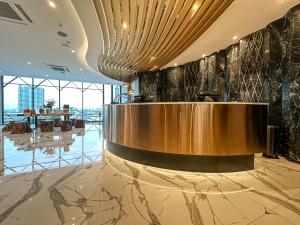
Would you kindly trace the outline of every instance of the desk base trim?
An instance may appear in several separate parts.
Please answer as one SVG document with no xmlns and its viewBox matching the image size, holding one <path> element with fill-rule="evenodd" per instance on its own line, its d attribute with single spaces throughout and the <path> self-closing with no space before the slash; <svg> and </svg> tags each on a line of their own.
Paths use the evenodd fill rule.
<svg viewBox="0 0 300 225">
<path fill-rule="evenodd" d="M 254 155 L 223 156 L 210 156 L 188 155 L 183 155 L 153 152 L 142 150 L 132 148 L 120 145 L 107 141 L 107 150 L 116 155 L 122 158 L 145 165 L 157 167 L 167 169 L 184 171 L 213 173 L 234 172 L 250 170 L 254 169 Z"/>
</svg>

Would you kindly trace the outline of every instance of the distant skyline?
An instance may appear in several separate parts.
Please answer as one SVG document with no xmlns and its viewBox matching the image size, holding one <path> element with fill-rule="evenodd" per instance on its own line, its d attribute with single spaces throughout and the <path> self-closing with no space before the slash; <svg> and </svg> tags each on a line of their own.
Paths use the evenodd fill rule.
<svg viewBox="0 0 300 225">
<path fill-rule="evenodd" d="M 32 88 L 27 85 L 19 85 L 18 90 L 18 111 L 21 112 L 28 108 L 32 108 Z M 42 108 L 45 103 L 44 88 L 40 87 L 36 87 L 34 91 L 34 104 L 35 108 Z"/>
</svg>

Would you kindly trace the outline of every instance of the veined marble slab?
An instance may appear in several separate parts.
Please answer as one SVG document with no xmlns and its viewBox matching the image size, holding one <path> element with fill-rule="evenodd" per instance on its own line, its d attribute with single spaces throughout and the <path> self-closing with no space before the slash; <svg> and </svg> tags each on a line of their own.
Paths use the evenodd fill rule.
<svg viewBox="0 0 300 225">
<path fill-rule="evenodd" d="M 282 159 L 265 159 L 259 156 L 255 158 L 255 170 L 244 172 L 216 174 L 180 172 L 145 166 L 122 159 L 106 151 L 103 155 L 103 162 L 85 165 L 61 168 L 11 176 L 0 177 L 0 224 L 11 225 L 21 224 L 25 225 L 94 224 L 154 225 L 225 224 L 299 224 L 300 218 L 300 166 Z"/>
</svg>

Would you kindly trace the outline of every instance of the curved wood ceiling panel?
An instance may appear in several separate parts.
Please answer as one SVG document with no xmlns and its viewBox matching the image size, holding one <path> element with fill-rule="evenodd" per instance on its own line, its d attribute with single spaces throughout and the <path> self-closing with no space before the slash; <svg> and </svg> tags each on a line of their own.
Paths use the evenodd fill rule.
<svg viewBox="0 0 300 225">
<path fill-rule="evenodd" d="M 98 68 L 104 74 L 114 79 L 128 81 L 133 77 L 136 72 L 151 70 L 156 70 L 168 63 L 180 54 L 205 32 L 213 23 L 226 9 L 231 4 L 233 0 L 92 0 L 97 13 L 103 37 L 103 48 L 98 60 Z"/>
</svg>

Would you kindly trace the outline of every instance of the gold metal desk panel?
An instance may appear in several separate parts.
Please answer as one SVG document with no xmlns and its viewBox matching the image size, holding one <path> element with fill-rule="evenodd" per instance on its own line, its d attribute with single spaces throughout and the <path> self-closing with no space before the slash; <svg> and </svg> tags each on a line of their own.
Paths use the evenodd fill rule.
<svg viewBox="0 0 300 225">
<path fill-rule="evenodd" d="M 225 156 L 252 155 L 266 150 L 267 120 L 268 104 L 258 103 L 194 103 L 181 102 L 177 103 L 152 103 L 130 104 L 114 104 L 105 106 L 104 115 L 104 136 L 109 142 L 123 146 L 140 150 L 155 152 L 188 155 L 213 156 Z"/>
</svg>

